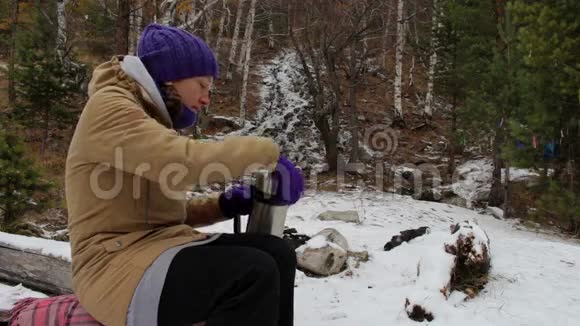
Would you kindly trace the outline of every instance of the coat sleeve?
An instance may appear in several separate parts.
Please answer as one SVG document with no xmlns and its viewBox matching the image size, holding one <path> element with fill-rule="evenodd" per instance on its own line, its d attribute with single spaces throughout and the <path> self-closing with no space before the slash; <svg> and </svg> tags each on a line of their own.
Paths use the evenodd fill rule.
<svg viewBox="0 0 580 326">
<path fill-rule="evenodd" d="M 84 156 L 89 163 L 98 163 L 112 166 L 125 172 L 135 174 L 166 186 L 173 191 L 185 190 L 193 184 L 206 185 L 215 182 L 226 182 L 262 168 L 273 170 L 279 156 L 279 148 L 271 139 L 260 137 L 228 137 L 222 142 L 199 142 L 184 136 L 180 136 L 177 132 L 162 125 L 154 119 L 148 116 L 138 103 L 127 93 L 120 90 L 111 90 L 97 95 L 90 99 L 79 121 L 76 132 L 85 133 L 84 144 L 74 144 L 84 150 Z"/>
<path fill-rule="evenodd" d="M 206 196 L 197 196 L 188 200 L 186 208 L 187 214 L 186 222 L 185 223 L 193 227 L 198 227 L 205 226 L 226 220 L 223 215 L 219 206 L 219 193 Z"/>
</svg>

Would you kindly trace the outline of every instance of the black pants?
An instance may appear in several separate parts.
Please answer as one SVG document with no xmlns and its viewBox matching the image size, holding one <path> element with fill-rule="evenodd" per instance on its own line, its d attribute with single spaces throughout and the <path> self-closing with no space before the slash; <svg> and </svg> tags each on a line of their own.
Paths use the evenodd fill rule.
<svg viewBox="0 0 580 326">
<path fill-rule="evenodd" d="M 170 266 L 160 300 L 158 322 L 159 326 L 190 326 L 194 323 L 204 321 L 210 326 L 252 325 L 259 326 L 293 326 L 293 304 L 296 261 L 295 253 L 284 240 L 274 236 L 250 234 L 223 234 L 216 240 L 206 245 L 185 248 L 176 255 Z"/>
</svg>

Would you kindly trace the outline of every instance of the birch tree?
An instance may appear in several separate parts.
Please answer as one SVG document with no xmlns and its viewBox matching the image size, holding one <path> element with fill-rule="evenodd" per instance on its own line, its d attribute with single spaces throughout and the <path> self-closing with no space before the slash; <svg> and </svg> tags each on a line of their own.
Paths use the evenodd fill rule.
<svg viewBox="0 0 580 326">
<path fill-rule="evenodd" d="M 429 125 L 432 119 L 433 111 L 433 96 L 435 69 L 437 65 L 437 37 L 438 21 L 437 17 L 439 14 L 437 3 L 437 0 L 433 0 L 433 9 L 431 27 L 431 35 L 430 46 L 431 54 L 429 60 L 427 92 L 425 100 L 424 118 Z"/>
<path fill-rule="evenodd" d="M 210 40 L 211 33 L 212 27 L 213 12 L 214 12 L 212 8 L 207 8 L 209 9 L 205 10 L 204 17 L 205 24 L 204 26 L 204 30 L 205 42 L 209 44 Z"/>
<path fill-rule="evenodd" d="M 240 0 L 238 6 L 235 23 L 234 30 L 232 38 L 232 42 L 226 70 L 226 80 L 230 81 L 232 78 L 232 71 L 236 54 L 238 43 L 239 32 L 242 18 L 243 7 L 245 0 Z"/>
<path fill-rule="evenodd" d="M 243 72 L 244 64 L 245 60 L 246 60 L 245 56 L 249 42 L 248 42 L 252 37 L 253 29 L 255 14 L 255 3 L 254 8 L 250 7 L 250 11 L 254 10 L 254 15 L 248 14 L 252 18 L 251 20 L 249 16 L 247 20 L 246 19 L 246 24 L 244 29 L 244 33 L 243 40 L 241 44 L 241 49 L 239 58 L 236 67 L 237 76 L 241 76 Z"/>
<path fill-rule="evenodd" d="M 387 70 L 388 69 L 387 64 L 387 56 L 388 52 L 390 49 L 389 41 L 390 37 L 389 31 L 390 31 L 391 20 L 392 14 L 392 8 L 391 4 L 388 0 L 387 3 L 387 12 L 386 17 L 387 15 L 386 21 L 384 25 L 384 35 L 382 39 L 382 49 L 383 49 L 381 61 L 385 70 Z"/>
<path fill-rule="evenodd" d="M 219 58 L 219 52 L 221 47 L 221 43 L 223 38 L 224 29 L 226 29 L 229 24 L 230 11 L 228 9 L 226 0 L 222 0 L 222 14 L 220 20 L 217 38 L 216 40 L 215 49 L 216 60 L 220 59 Z M 227 20 L 227 25 L 226 23 Z"/>
<path fill-rule="evenodd" d="M 10 106 L 14 105 L 16 99 L 15 84 L 15 77 L 14 79 L 15 72 L 16 50 L 16 37 L 18 24 L 19 10 L 19 0 L 13 0 L 11 11 L 11 31 L 10 50 L 9 73 L 9 86 L 8 90 L 9 94 L 9 102 Z"/>
<path fill-rule="evenodd" d="M 245 46 L 245 57 L 243 65 L 242 92 L 240 102 L 240 116 L 242 120 L 242 124 L 245 124 L 246 109 L 247 93 L 247 85 L 249 77 L 249 73 L 251 58 L 252 42 L 253 24 L 254 24 L 256 0 L 252 0 L 250 4 L 250 9 L 249 14 L 248 21 L 246 25 Z"/>
<path fill-rule="evenodd" d="M 130 26 L 131 36 L 129 46 L 129 54 L 135 54 L 136 52 L 137 46 L 142 28 L 143 14 L 143 4 L 139 1 L 134 2 L 134 7 L 131 11 L 130 22 Z"/>
<path fill-rule="evenodd" d="M 274 49 L 275 45 L 274 34 L 274 28 L 273 15 L 273 11 L 272 7 L 270 7 L 268 15 L 268 33 L 269 31 L 268 39 L 268 43 L 269 49 Z"/>
<path fill-rule="evenodd" d="M 161 24 L 168 25 L 174 25 L 175 23 L 176 8 L 177 6 L 178 0 L 165 0 L 160 4 L 161 12 Z"/>
<path fill-rule="evenodd" d="M 57 0 L 57 38 L 56 42 L 57 46 L 56 47 L 58 56 L 62 60 L 64 57 L 66 51 L 67 35 L 66 5 L 68 4 L 70 0 Z"/>
<path fill-rule="evenodd" d="M 399 0 L 397 10 L 397 28 L 396 61 L 394 89 L 395 122 L 404 124 L 403 108 L 402 101 L 402 87 L 403 65 L 403 54 L 405 42 L 405 34 L 404 0 Z"/>
</svg>

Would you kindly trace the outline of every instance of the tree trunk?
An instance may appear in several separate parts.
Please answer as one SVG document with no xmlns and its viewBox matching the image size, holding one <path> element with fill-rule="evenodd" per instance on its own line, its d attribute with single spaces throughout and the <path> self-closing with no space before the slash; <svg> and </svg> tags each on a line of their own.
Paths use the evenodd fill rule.
<svg viewBox="0 0 580 326">
<path fill-rule="evenodd" d="M 356 99 L 357 91 L 357 78 L 356 69 L 357 71 L 356 62 L 356 42 L 353 41 L 350 51 L 350 78 L 349 99 L 351 112 L 350 116 L 351 132 L 351 154 L 349 163 L 355 163 L 359 161 L 359 148 L 358 125 L 358 120 L 357 97 Z"/>
<path fill-rule="evenodd" d="M 57 34 L 56 47 L 58 56 L 62 60 L 64 57 L 66 49 L 67 37 L 66 28 L 67 30 L 66 11 L 66 6 L 70 0 L 57 0 Z"/>
<path fill-rule="evenodd" d="M 455 161 L 455 154 L 456 150 L 455 141 L 455 135 L 457 127 L 457 116 L 456 112 L 457 100 L 457 95 L 454 94 L 452 99 L 451 116 L 451 123 L 449 140 L 448 157 L 448 169 L 447 174 L 450 181 L 452 177 L 456 168 Z"/>
<path fill-rule="evenodd" d="M 243 68 L 242 91 L 240 102 L 240 117 L 242 121 L 242 128 L 245 124 L 246 114 L 247 87 L 249 76 L 250 64 L 251 60 L 252 40 L 253 26 L 255 14 L 255 10 L 256 0 L 252 0 L 250 5 L 250 9 L 249 13 L 248 22 L 246 25 L 245 45 L 246 43 L 245 59 L 243 64 Z"/>
<path fill-rule="evenodd" d="M 158 0 L 153 0 L 154 11 L 153 18 L 153 22 L 156 23 L 157 23 L 158 19 L 159 6 L 158 5 Z"/>
<path fill-rule="evenodd" d="M 488 206 L 500 207 L 504 204 L 505 196 L 501 178 L 502 176 L 502 168 L 504 167 L 504 163 L 501 157 L 501 148 L 505 137 L 503 122 L 508 123 L 504 121 L 505 111 L 502 111 L 502 121 L 494 137 L 492 153 L 493 163 L 492 182 Z M 492 0 L 496 24 L 498 26 L 503 26 L 504 18 L 504 0 Z M 496 40 L 496 45 L 498 52 L 502 52 L 505 47 L 505 45 L 499 32 L 497 33 Z M 509 62 L 509 54 L 508 56 L 508 64 Z"/>
<path fill-rule="evenodd" d="M 9 71 L 8 75 L 9 79 L 8 94 L 9 92 L 9 104 L 12 108 L 14 105 L 16 100 L 15 81 L 15 73 L 16 51 L 16 37 L 18 25 L 19 7 L 19 0 L 13 0 L 13 5 L 11 15 L 11 35 L 10 52 Z"/>
<path fill-rule="evenodd" d="M 131 11 L 130 19 L 131 33 L 131 38 L 129 50 L 129 54 L 135 55 L 137 51 L 137 47 L 139 39 L 141 33 L 143 17 L 143 4 L 139 2 L 141 1 L 137 1 L 133 3 L 135 7 Z"/>
<path fill-rule="evenodd" d="M 116 24 L 117 31 L 116 32 L 116 45 L 115 50 L 116 54 L 123 55 L 129 53 L 129 41 L 130 19 L 130 8 L 129 0 L 118 0 L 118 14 Z"/>
<path fill-rule="evenodd" d="M 29 288 L 56 295 L 72 293 L 72 287 L 71 266 L 69 261 L 41 254 L 30 249 L 17 248 L 7 244 L 0 243 L 0 259 L 3 263 L 0 266 L 0 279 L 15 283 L 20 283 Z M 46 242 L 47 245 L 52 245 L 51 241 L 38 238 L 32 239 L 38 242 Z"/>
<path fill-rule="evenodd" d="M 418 16 L 417 7 L 417 0 L 415 0 L 414 3 L 414 11 L 415 12 L 410 15 L 412 20 L 413 26 L 413 32 L 411 32 L 411 28 L 409 26 L 409 21 L 406 21 L 406 31 L 407 31 L 414 36 L 414 39 L 415 45 L 419 44 L 419 37 L 417 31 L 417 14 Z M 415 51 L 412 52 L 411 66 L 409 70 L 409 79 L 408 84 L 409 88 L 413 86 L 414 86 L 414 78 L 415 66 L 416 62 Z"/>
<path fill-rule="evenodd" d="M 238 60 L 237 67 L 236 71 L 238 76 L 241 76 L 242 72 L 242 70 L 244 67 L 243 63 L 245 59 L 245 55 L 248 45 L 248 40 L 252 37 L 251 35 L 253 31 L 254 20 L 252 15 L 251 20 L 249 16 L 247 20 L 246 21 L 246 25 L 245 25 L 243 41 L 242 40 L 240 55 Z M 251 5 L 250 11 L 253 10 L 255 11 L 255 4 L 254 7 Z M 251 16 L 251 13 L 248 15 Z"/>
<path fill-rule="evenodd" d="M 510 173 L 510 167 L 508 162 L 506 160 L 505 165 L 505 171 L 504 192 L 504 202 L 503 204 L 504 218 L 509 218 L 511 217 L 510 196 L 510 183 L 511 185 L 510 178 L 511 180 Z"/>
<path fill-rule="evenodd" d="M 236 19 L 234 29 L 234 33 L 232 37 L 232 42 L 226 70 L 226 80 L 229 81 L 232 79 L 232 71 L 236 54 L 238 43 L 239 32 L 242 18 L 241 16 L 243 11 L 243 7 L 245 0 L 240 0 L 238 6 L 236 15 Z"/>
<path fill-rule="evenodd" d="M 50 133 L 49 135 L 50 121 L 50 109 L 46 108 L 44 111 L 44 134 L 41 153 L 41 158 L 44 160 L 47 149 L 49 143 L 49 139 Z"/>
<path fill-rule="evenodd" d="M 274 33 L 273 12 L 271 8 L 269 11 L 268 26 L 269 34 L 268 39 L 268 43 L 269 49 L 274 49 L 275 47 L 275 42 L 273 34 L 275 34 Z"/>
<path fill-rule="evenodd" d="M 174 26 L 175 24 L 175 19 L 177 0 L 170 0 L 164 7 L 163 5 L 164 1 L 161 1 L 162 10 L 161 15 L 161 24 L 166 25 Z M 123 0 L 118 0 L 121 1 Z"/>
<path fill-rule="evenodd" d="M 403 54 L 405 37 L 404 18 L 404 0 L 398 0 L 397 19 L 397 33 L 396 56 L 396 66 L 394 88 L 394 96 L 395 116 L 395 120 L 400 122 L 404 122 L 403 114 L 402 95 L 402 86 L 403 64 Z"/>
<path fill-rule="evenodd" d="M 213 11 L 213 9 L 209 8 L 205 11 L 204 18 L 205 16 L 204 35 L 205 39 L 204 41 L 208 44 L 210 44 L 210 40 L 212 27 Z"/>
<path fill-rule="evenodd" d="M 427 92 L 425 101 L 424 116 L 427 124 L 431 123 L 433 112 L 433 100 L 434 80 L 435 70 L 437 63 L 437 41 L 436 39 L 438 24 L 437 16 L 438 14 L 437 0 L 433 0 L 433 9 L 431 31 L 431 36 L 430 47 L 432 52 L 429 60 L 428 79 Z"/>
<path fill-rule="evenodd" d="M 387 15 L 387 20 L 386 20 L 384 36 L 382 39 L 382 57 L 381 61 L 385 70 L 388 70 L 387 61 L 387 54 L 389 46 L 389 42 L 388 42 L 390 37 L 389 34 L 389 30 L 392 14 L 392 8 L 389 3 L 388 5 L 387 3 L 388 8 Z"/>
<path fill-rule="evenodd" d="M 488 205 L 496 207 L 501 207 L 504 201 L 503 187 L 501 181 L 501 171 L 503 167 L 503 162 L 500 156 L 501 143 L 502 133 L 502 129 L 500 128 L 494 138 L 492 156 L 493 160 L 493 164 L 492 181 L 490 195 Z"/>
<path fill-rule="evenodd" d="M 320 132 L 322 140 L 324 144 L 326 153 L 325 154 L 329 172 L 336 172 L 337 169 L 338 151 L 337 145 L 338 141 L 338 131 L 335 127 L 334 129 L 330 128 L 328 121 L 328 117 L 325 115 L 318 115 L 315 120 L 315 124 Z"/>
<path fill-rule="evenodd" d="M 219 52 L 221 47 L 221 43 L 223 38 L 223 33 L 226 25 L 225 23 L 227 18 L 229 19 L 230 14 L 229 9 L 228 9 L 226 0 L 222 0 L 223 9 L 221 18 L 220 19 L 219 29 L 218 32 L 215 48 L 216 61 L 220 62 L 219 61 Z"/>
</svg>

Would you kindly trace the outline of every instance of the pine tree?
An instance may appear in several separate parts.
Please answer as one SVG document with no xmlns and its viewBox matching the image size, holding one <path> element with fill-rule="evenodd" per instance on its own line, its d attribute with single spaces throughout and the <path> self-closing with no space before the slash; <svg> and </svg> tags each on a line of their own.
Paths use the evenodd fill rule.
<svg viewBox="0 0 580 326">
<path fill-rule="evenodd" d="M 518 46 L 523 64 L 520 86 L 522 90 L 522 103 L 519 114 L 515 115 L 511 124 L 511 132 L 521 140 L 535 139 L 536 146 L 528 145 L 526 149 L 511 149 L 510 156 L 524 166 L 543 166 L 545 180 L 549 181 L 548 192 L 544 193 L 538 203 L 539 213 L 551 219 L 569 219 L 568 229 L 577 234 L 580 223 L 578 219 L 580 186 L 577 177 L 580 172 L 580 62 L 578 55 L 580 51 L 580 22 L 577 17 L 580 7 L 579 1 L 562 1 L 552 0 L 537 2 L 514 0 L 510 6 L 518 29 L 517 34 Z M 552 167 L 554 171 L 550 181 L 546 176 L 548 167 Z"/>
<path fill-rule="evenodd" d="M 9 228 L 26 210 L 40 207 L 46 202 L 46 198 L 35 196 L 39 194 L 46 193 L 52 186 L 52 184 L 43 180 L 40 175 L 34 168 L 30 161 L 25 157 L 23 144 L 18 137 L 4 132 L 0 129 L 0 212 L 2 217 L 0 225 L 3 229 Z"/>
<path fill-rule="evenodd" d="M 471 136 L 477 139 L 485 139 L 487 134 L 492 144 L 493 169 L 489 205 L 494 206 L 504 205 L 504 211 L 506 218 L 509 214 L 509 204 L 506 200 L 509 196 L 509 179 L 502 184 L 502 167 L 506 172 L 510 169 L 506 161 L 507 156 L 504 148 L 510 144 L 509 121 L 520 111 L 521 103 L 521 55 L 517 48 L 515 27 L 512 22 L 510 11 L 501 10 L 503 15 L 499 20 L 495 36 L 490 33 L 488 40 L 496 39 L 491 61 L 484 63 L 477 75 L 479 82 L 470 89 L 465 108 L 460 117 L 462 127 L 471 130 Z"/>
<path fill-rule="evenodd" d="M 19 35 L 18 49 L 18 68 L 15 72 L 18 98 L 15 109 L 12 113 L 13 118 L 30 128 L 44 130 L 42 153 L 46 150 L 50 135 L 50 131 L 53 127 L 61 129 L 70 125 L 79 113 L 72 109 L 77 107 L 73 102 L 73 97 L 80 92 L 80 87 L 85 75 L 84 67 L 73 63 L 59 55 L 55 42 L 55 31 L 48 22 L 46 17 L 37 12 L 35 23 L 32 27 Z"/>
<path fill-rule="evenodd" d="M 435 69 L 435 78 L 437 82 L 435 86 L 435 92 L 440 96 L 445 96 L 451 103 L 450 111 L 451 121 L 448 152 L 449 156 L 448 175 L 453 175 L 455 168 L 455 157 L 458 145 L 458 137 L 462 130 L 469 130 L 465 126 L 461 125 L 466 119 L 461 120 L 461 116 L 465 116 L 465 104 L 472 90 L 476 89 L 480 82 L 481 75 L 487 68 L 492 60 L 496 32 L 490 1 L 444 0 L 438 4 L 438 27 L 434 33 L 434 37 L 440 42 L 436 50 L 438 58 Z M 479 117 L 474 116 L 470 120 L 479 121 Z"/>
</svg>

